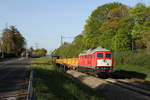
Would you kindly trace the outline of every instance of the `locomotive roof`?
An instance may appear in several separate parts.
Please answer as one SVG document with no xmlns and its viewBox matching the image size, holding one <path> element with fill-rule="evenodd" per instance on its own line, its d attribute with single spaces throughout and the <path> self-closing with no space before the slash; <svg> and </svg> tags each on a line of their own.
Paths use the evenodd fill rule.
<svg viewBox="0 0 150 100">
<path fill-rule="evenodd" d="M 97 51 L 111 51 L 102 47 L 98 47 L 96 48 L 92 48 L 88 50 L 85 50 L 79 54 L 79 56 L 82 55 L 87 55 L 92 54 Z"/>
</svg>

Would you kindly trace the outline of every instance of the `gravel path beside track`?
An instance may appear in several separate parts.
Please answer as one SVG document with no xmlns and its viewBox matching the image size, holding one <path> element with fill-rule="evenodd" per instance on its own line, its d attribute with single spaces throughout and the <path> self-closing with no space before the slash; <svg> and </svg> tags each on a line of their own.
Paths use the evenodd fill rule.
<svg viewBox="0 0 150 100">
<path fill-rule="evenodd" d="M 29 70 L 27 66 L 30 64 L 30 60 L 24 59 L 21 60 L 17 59 L 11 59 L 11 60 L 0 62 L 0 100 L 7 100 L 11 99 L 15 100 L 19 99 L 17 100 L 24 100 L 26 95 L 25 93 L 26 93 L 24 89 L 24 85 L 26 84 L 26 85 L 29 83 L 25 83 L 25 77 L 28 70 Z M 21 98 L 21 92 L 23 97 Z M 20 96 L 20 99 L 17 98 L 19 98 Z"/>
</svg>

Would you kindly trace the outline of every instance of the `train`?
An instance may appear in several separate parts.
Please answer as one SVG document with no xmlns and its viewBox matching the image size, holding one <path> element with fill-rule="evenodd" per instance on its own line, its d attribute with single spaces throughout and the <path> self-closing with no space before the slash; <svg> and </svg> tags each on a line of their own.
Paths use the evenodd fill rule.
<svg viewBox="0 0 150 100">
<path fill-rule="evenodd" d="M 96 48 L 92 48 L 88 50 L 85 50 L 79 54 L 78 58 L 72 58 L 60 59 L 56 59 L 55 62 L 58 66 L 59 65 L 69 68 L 67 69 L 81 70 L 79 71 L 84 70 L 87 72 L 92 72 L 96 74 L 105 73 L 109 73 L 113 72 L 113 58 L 112 51 L 104 48 L 102 47 L 98 47 Z"/>
</svg>

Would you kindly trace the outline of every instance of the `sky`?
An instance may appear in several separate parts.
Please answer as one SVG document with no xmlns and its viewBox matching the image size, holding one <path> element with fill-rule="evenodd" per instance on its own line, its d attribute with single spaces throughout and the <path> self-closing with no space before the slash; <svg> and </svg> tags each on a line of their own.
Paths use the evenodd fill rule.
<svg viewBox="0 0 150 100">
<path fill-rule="evenodd" d="M 134 7 L 137 3 L 142 2 L 146 4 L 148 7 L 150 4 L 150 0 L 0 0 L 0 33 L 2 33 L 3 29 L 7 27 L 7 26 L 14 25 L 22 34 L 25 38 L 27 42 L 27 46 L 29 49 L 32 45 L 33 48 L 45 48 L 49 51 L 54 50 L 54 49 L 59 47 L 61 43 L 61 35 L 64 37 L 71 37 L 69 38 L 63 38 L 63 43 L 64 41 L 68 42 L 71 42 L 76 35 L 80 34 L 83 30 L 84 26 L 86 23 L 85 21 L 92 12 L 94 10 L 99 6 L 108 3 L 114 2 L 118 2 L 122 3 L 131 7 Z"/>
</svg>

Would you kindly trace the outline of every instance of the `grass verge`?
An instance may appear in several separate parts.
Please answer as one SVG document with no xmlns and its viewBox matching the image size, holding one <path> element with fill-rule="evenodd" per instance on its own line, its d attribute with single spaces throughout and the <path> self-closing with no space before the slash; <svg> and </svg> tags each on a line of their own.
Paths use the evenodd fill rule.
<svg viewBox="0 0 150 100">
<path fill-rule="evenodd" d="M 36 82 L 35 87 L 36 92 L 38 99 L 39 100 L 105 100 L 103 95 L 99 93 L 95 91 L 94 91 L 81 83 L 75 79 L 68 75 L 61 72 L 58 72 L 54 66 L 53 65 L 49 65 L 48 62 L 49 62 L 48 58 L 37 58 L 39 59 L 34 59 L 32 62 L 31 68 L 35 70 L 35 75 L 34 77 Z"/>
<path fill-rule="evenodd" d="M 126 75 L 128 77 L 134 78 L 138 78 L 150 81 L 150 68 L 146 67 L 148 66 L 144 67 L 146 66 L 132 65 L 125 64 L 123 65 L 118 65 L 114 66 L 116 71 L 119 72 L 120 70 L 120 73 Z"/>
</svg>

